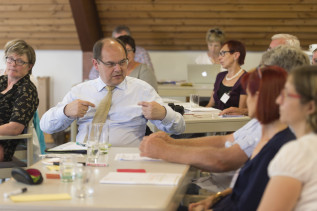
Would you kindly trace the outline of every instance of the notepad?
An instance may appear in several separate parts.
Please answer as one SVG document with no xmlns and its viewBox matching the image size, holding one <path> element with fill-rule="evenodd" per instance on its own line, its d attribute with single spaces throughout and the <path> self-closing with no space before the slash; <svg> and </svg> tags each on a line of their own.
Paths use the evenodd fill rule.
<svg viewBox="0 0 317 211">
<path fill-rule="evenodd" d="M 159 173 L 128 173 L 110 172 L 104 177 L 100 180 L 100 183 L 105 184 L 126 184 L 137 185 L 135 184 L 144 185 L 162 185 L 173 186 L 177 185 L 182 175 L 181 174 Z"/>
<path fill-rule="evenodd" d="M 23 202 L 40 201 L 46 201 L 63 200 L 70 200 L 71 198 L 71 196 L 67 193 L 61 193 L 59 194 L 31 194 L 33 195 L 26 194 L 22 194 L 14 196 L 10 196 L 10 199 L 15 202 Z"/>
</svg>

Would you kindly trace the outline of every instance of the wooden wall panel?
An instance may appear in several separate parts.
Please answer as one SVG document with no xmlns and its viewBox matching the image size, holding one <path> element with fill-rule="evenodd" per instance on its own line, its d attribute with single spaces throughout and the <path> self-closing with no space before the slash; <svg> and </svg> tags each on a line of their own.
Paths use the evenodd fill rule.
<svg viewBox="0 0 317 211">
<path fill-rule="evenodd" d="M 206 49 L 205 38 L 205 34 L 208 29 L 212 27 L 218 27 L 225 31 L 228 39 L 235 39 L 240 40 L 246 44 L 247 50 L 254 51 L 262 51 L 266 49 L 270 41 L 272 35 L 278 33 L 289 33 L 298 36 L 304 49 L 307 49 L 309 44 L 313 43 L 317 43 L 317 12 L 317 7 L 316 0 L 225 0 L 221 1 L 205 0 L 184 0 L 180 1 L 176 0 L 96 0 L 98 11 L 103 32 L 105 36 L 111 36 L 111 32 L 116 25 L 123 24 L 130 27 L 137 44 L 142 46 L 150 50 L 197 50 Z"/>
<path fill-rule="evenodd" d="M 111 32 L 116 25 L 123 24 L 130 26 L 137 44 L 142 46 L 149 50 L 206 50 L 205 33 L 210 27 L 219 27 L 225 31 L 228 39 L 237 39 L 243 41 L 249 51 L 262 51 L 266 49 L 272 35 L 276 33 L 288 33 L 296 35 L 300 39 L 303 49 L 307 49 L 309 44 L 317 43 L 317 7 L 316 0 L 224 0 L 220 1 L 210 0 L 95 0 L 102 31 L 104 36 L 111 36 Z M 19 38 L 24 39 L 37 49 L 81 49 L 70 5 L 69 0 L 0 0 L 0 44 L 1 48 L 8 40 Z"/>
<path fill-rule="evenodd" d="M 14 39 L 24 39 L 36 49 L 65 49 L 80 50 L 80 47 L 76 29 L 68 0 L 9 0 L 11 1 L 4 0 L 0 0 L 0 47 L 4 46 L 7 41 Z"/>
</svg>

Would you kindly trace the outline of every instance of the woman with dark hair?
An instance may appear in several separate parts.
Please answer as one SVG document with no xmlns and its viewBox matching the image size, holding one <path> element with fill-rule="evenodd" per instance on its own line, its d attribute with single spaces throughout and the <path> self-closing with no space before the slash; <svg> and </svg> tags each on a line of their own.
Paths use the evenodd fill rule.
<svg viewBox="0 0 317 211">
<path fill-rule="evenodd" d="M 316 154 L 317 142 L 317 66 L 303 66 L 291 71 L 284 88 L 276 101 L 279 105 L 280 115 L 280 121 L 287 124 L 292 128 L 298 140 L 287 144 L 282 148 L 271 162 L 268 169 L 270 179 L 264 194 L 258 210 L 271 210 L 269 211 L 281 210 L 285 211 L 292 210 L 316 210 L 317 204 L 317 156 Z"/>
<path fill-rule="evenodd" d="M 189 210 L 206 210 L 210 208 L 215 211 L 222 210 L 241 210 L 245 211 L 250 210 L 255 211 L 259 203 L 269 178 L 268 179 L 267 167 L 270 161 L 271 161 L 282 145 L 295 138 L 294 134 L 290 130 L 287 126 L 279 120 L 279 109 L 275 101 L 277 97 L 283 88 L 287 77 L 287 72 L 282 68 L 275 66 L 269 66 L 247 73 L 241 80 L 242 87 L 246 90 L 247 96 L 248 113 L 251 118 L 256 118 L 261 123 L 262 129 L 262 136 L 254 150 L 250 158 L 241 169 L 238 177 L 233 188 L 230 188 L 211 196 L 204 200 L 190 205 Z"/>
<path fill-rule="evenodd" d="M 247 114 L 246 101 L 246 93 L 242 88 L 240 82 L 241 77 L 247 72 L 240 67 L 244 64 L 244 62 L 246 51 L 244 46 L 241 42 L 233 40 L 224 43 L 219 54 L 220 63 L 224 69 L 227 69 L 227 71 L 221 72 L 217 75 L 212 96 L 209 101 L 206 107 L 213 107 L 218 109 L 223 110 L 230 107 L 236 107 L 241 108 L 242 114 Z"/>
<path fill-rule="evenodd" d="M 157 91 L 157 81 L 154 72 L 148 65 L 141 63 L 137 62 L 134 60 L 136 48 L 134 39 L 130 36 L 128 35 L 124 35 L 117 38 L 118 39 L 124 43 L 127 51 L 127 57 L 129 61 L 127 71 L 127 76 L 134 77 L 142 80 L 148 83 L 149 84 Z"/>
</svg>

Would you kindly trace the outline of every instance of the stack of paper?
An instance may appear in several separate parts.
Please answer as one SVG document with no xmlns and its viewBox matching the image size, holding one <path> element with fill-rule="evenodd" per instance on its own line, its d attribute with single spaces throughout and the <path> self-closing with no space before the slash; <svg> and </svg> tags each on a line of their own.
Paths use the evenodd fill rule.
<svg viewBox="0 0 317 211">
<path fill-rule="evenodd" d="M 181 178 L 181 174 L 158 173 L 127 173 L 113 172 L 109 172 L 105 177 L 100 180 L 100 183 L 107 184 L 131 184 L 152 185 L 168 185 L 173 186 L 177 185 L 180 178 Z"/>
</svg>

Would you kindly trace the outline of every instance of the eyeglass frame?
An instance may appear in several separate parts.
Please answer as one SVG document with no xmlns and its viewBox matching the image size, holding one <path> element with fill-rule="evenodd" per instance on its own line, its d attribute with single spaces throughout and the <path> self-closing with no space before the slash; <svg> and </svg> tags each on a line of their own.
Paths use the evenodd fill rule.
<svg viewBox="0 0 317 211">
<path fill-rule="evenodd" d="M 224 57 L 226 53 L 234 54 L 233 53 L 237 51 L 230 50 L 228 51 L 221 51 L 219 52 L 219 56 L 220 56 Z"/>
<path fill-rule="evenodd" d="M 132 48 L 130 49 L 126 49 L 127 53 L 133 52 L 136 51 Z"/>
<path fill-rule="evenodd" d="M 26 62 L 20 59 L 15 59 L 11 57 L 7 56 L 8 57 L 5 57 L 7 63 L 12 64 L 14 61 L 14 64 L 18 66 L 22 66 L 26 64 L 31 64 L 28 62 Z"/>
<path fill-rule="evenodd" d="M 118 62 L 104 62 L 100 59 L 96 59 L 99 61 L 108 68 L 114 68 L 117 64 L 121 67 L 124 67 L 124 65 L 128 65 L 129 59 L 127 58 L 125 58 L 123 59 Z M 120 64 L 121 63 L 123 64 Z"/>
<path fill-rule="evenodd" d="M 281 90 L 280 97 L 283 99 L 285 99 L 285 97 L 296 99 L 301 99 L 301 95 L 297 94 L 290 93 L 286 92 L 286 88 L 285 88 Z"/>
<path fill-rule="evenodd" d="M 208 32 L 213 33 L 218 33 L 216 34 L 220 35 L 224 33 L 220 30 L 216 29 L 212 29 Z"/>
</svg>

